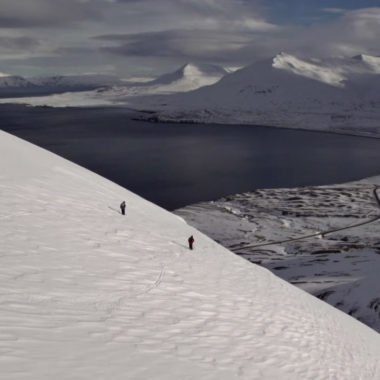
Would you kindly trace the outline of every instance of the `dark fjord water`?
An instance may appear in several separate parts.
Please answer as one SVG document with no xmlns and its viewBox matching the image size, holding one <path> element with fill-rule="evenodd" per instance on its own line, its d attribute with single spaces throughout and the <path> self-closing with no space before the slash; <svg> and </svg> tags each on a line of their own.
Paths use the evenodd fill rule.
<svg viewBox="0 0 380 380">
<path fill-rule="evenodd" d="M 117 108 L 100 109 L 68 109 L 34 108 L 15 105 L 0 106 L 0 128 L 54 152 L 87 168 L 170 210 L 199 201 L 213 200 L 225 195 L 248 191 L 260 188 L 331 184 L 343 182 L 380 174 L 380 140 L 322 133 L 248 126 L 197 125 L 148 123 L 131 120 L 134 115 L 131 111 Z"/>
</svg>

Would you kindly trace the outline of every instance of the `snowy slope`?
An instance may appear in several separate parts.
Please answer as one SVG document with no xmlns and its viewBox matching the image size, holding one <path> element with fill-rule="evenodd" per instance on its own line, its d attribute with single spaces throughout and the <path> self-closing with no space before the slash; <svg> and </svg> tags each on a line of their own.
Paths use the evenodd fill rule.
<svg viewBox="0 0 380 380">
<path fill-rule="evenodd" d="M 268 271 L 239 258 L 189 226 L 179 218 L 100 177 L 67 161 L 0 131 L 0 149 L 3 158 L 0 162 L 1 223 L 0 270 L 0 377 L 4 379 L 190 379 L 353 379 L 380 379 L 380 336 L 359 322 L 274 276 Z M 195 251 L 189 251 L 185 243 L 190 233 L 195 235 Z M 127 203 L 127 217 L 120 216 L 118 205 L 124 198 Z"/>
<path fill-rule="evenodd" d="M 283 189 L 262 189 L 242 194 L 230 195 L 213 202 L 205 202 L 185 207 L 176 212 L 191 224 L 237 254 L 270 270 L 280 277 L 318 297 L 380 332 L 380 284 L 378 271 L 380 266 L 380 241 L 379 236 L 380 214 L 379 203 L 376 199 L 374 191 L 380 196 L 380 176 L 368 180 L 337 185 Z"/>
</svg>

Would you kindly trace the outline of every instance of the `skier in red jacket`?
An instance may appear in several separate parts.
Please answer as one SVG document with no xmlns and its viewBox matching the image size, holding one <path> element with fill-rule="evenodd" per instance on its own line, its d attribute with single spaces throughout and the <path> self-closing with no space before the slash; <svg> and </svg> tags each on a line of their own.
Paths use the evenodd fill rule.
<svg viewBox="0 0 380 380">
<path fill-rule="evenodd" d="M 192 250 L 193 248 L 194 239 L 193 235 L 191 235 L 188 240 L 189 245 L 189 249 Z"/>
</svg>

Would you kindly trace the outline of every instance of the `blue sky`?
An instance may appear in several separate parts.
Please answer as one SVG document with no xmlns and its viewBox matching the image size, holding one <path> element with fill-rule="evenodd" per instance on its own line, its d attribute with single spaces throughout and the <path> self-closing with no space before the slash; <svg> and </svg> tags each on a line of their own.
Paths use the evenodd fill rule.
<svg viewBox="0 0 380 380">
<path fill-rule="evenodd" d="M 64 0 L 0 0 L 0 73 L 24 75 L 80 74 L 88 73 L 114 74 L 128 78 L 139 76 L 154 76 L 171 71 L 188 62 L 217 64 L 225 66 L 243 66 L 258 60 L 271 57 L 282 51 L 304 57 L 347 56 L 362 54 L 380 55 L 380 0 Z"/>
<path fill-rule="evenodd" d="M 380 0 L 267 0 L 266 2 L 269 14 L 269 18 L 272 22 L 282 24 L 297 24 L 306 25 L 327 22 L 332 20 L 338 18 L 340 14 L 338 10 L 351 10 L 376 7 L 380 6 Z M 334 8 L 337 12 L 333 12 Z M 333 11 L 326 11 L 329 9 Z"/>
</svg>

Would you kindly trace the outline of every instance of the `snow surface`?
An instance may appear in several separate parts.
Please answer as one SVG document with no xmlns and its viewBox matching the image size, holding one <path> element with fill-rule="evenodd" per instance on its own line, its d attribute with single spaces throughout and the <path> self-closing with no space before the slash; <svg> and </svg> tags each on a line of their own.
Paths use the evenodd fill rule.
<svg viewBox="0 0 380 380">
<path fill-rule="evenodd" d="M 380 176 L 368 180 L 338 185 L 284 189 L 262 189 L 247 193 L 228 196 L 213 202 L 206 202 L 188 206 L 175 212 L 194 226 L 237 254 L 254 263 L 260 264 L 282 278 L 349 314 L 376 330 L 380 333 L 380 283 L 379 279 L 380 257 L 380 240 L 379 236 L 380 210 L 374 191 L 379 192 Z"/>
<path fill-rule="evenodd" d="M 380 336 L 361 323 L 280 279 L 264 269 L 238 257 L 188 225 L 180 218 L 148 202 L 115 184 L 61 158 L 10 135 L 0 131 L 0 190 L 1 196 L 0 261 L 0 377 L 7 380 L 16 379 L 145 379 L 314 379 L 380 379 Z M 185 241 L 192 233 L 195 238 L 195 251 L 189 251 Z M 118 212 L 118 204 L 126 199 L 128 214 L 124 217 Z"/>
</svg>

